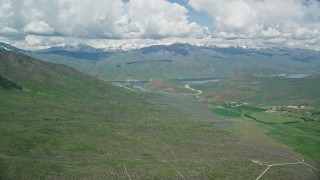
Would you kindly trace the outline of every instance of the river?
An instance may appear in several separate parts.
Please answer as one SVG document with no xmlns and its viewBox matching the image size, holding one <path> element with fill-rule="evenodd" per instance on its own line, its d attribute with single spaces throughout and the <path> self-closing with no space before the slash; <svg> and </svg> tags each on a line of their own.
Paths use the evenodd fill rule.
<svg viewBox="0 0 320 180">
<path fill-rule="evenodd" d="M 201 78 L 183 78 L 173 79 L 171 80 L 179 81 L 185 84 L 186 85 L 201 84 L 211 82 L 216 82 L 220 80 L 225 79 L 225 77 L 203 77 Z M 133 88 L 138 89 L 142 91 L 151 91 L 149 90 L 144 88 L 145 86 L 149 81 L 111 81 L 109 82 L 115 83 L 124 84 L 122 85 L 130 84 Z"/>
</svg>

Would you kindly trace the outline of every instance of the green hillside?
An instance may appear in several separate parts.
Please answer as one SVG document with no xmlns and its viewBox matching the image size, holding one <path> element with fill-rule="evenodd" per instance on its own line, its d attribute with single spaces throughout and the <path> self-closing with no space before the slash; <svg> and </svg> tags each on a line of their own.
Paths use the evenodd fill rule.
<svg viewBox="0 0 320 180">
<path fill-rule="evenodd" d="M 303 78 L 270 77 L 259 77 L 244 75 L 226 79 L 218 82 L 210 83 L 199 85 L 194 85 L 194 89 L 199 89 L 203 91 L 202 98 L 207 99 L 210 101 L 231 101 L 248 102 L 262 104 L 273 105 L 280 105 L 315 104 L 320 104 L 320 75 L 315 75 Z"/>
<path fill-rule="evenodd" d="M 74 57 L 70 57 L 63 55 L 54 54 L 50 54 L 32 53 L 29 52 L 24 54 L 31 56 L 37 59 L 39 59 L 46 62 L 52 62 L 58 64 L 64 64 L 70 67 L 72 67 L 82 72 L 86 72 L 88 71 L 94 66 L 95 62 L 91 60 L 87 59 L 82 59 Z"/>
<path fill-rule="evenodd" d="M 0 88 L 6 89 L 10 90 L 17 89 L 21 90 L 22 89 L 21 86 L 20 86 L 13 82 L 5 78 L 0 75 Z"/>
<path fill-rule="evenodd" d="M 104 97 L 121 99 L 122 95 L 117 95 L 118 89 L 120 89 L 108 84 L 104 83 L 96 78 L 86 75 L 65 65 L 49 63 L 37 60 L 28 56 L 7 51 L 1 50 L 0 53 L 0 74 L 7 78 L 14 80 L 14 82 L 20 85 L 26 92 L 35 93 L 46 95 L 49 97 L 59 96 L 86 97 L 93 97 L 102 96 Z"/>
<path fill-rule="evenodd" d="M 145 88 L 148 89 L 156 91 L 171 92 L 178 92 L 182 93 L 184 92 L 188 92 L 192 93 L 187 89 L 185 88 L 183 83 L 181 82 L 176 81 L 167 79 L 163 77 L 158 77 L 154 79 L 153 79 L 145 85 Z"/>
<path fill-rule="evenodd" d="M 91 77 L 82 74 L 66 66 L 43 62 L 23 55 L 1 50 L 0 55 L 0 74 L 18 84 L 22 87 L 22 91 L 12 91 L 0 88 L 0 132 L 1 136 L 0 159 L 0 179 L 9 179 L 59 178 L 93 177 L 94 172 L 86 168 L 93 168 L 99 164 L 100 156 L 109 159 L 107 154 L 118 152 L 122 155 L 110 157 L 116 162 L 126 153 L 124 147 L 129 139 L 122 141 L 121 129 L 130 127 L 130 123 L 139 120 L 139 122 L 145 121 L 157 112 L 145 105 L 145 95 L 129 92 Z M 109 172 L 104 175 L 109 178 L 113 174 Z M 102 171 L 96 175 L 102 177 Z M 104 168 L 108 169 L 109 163 Z M 93 160 L 96 165 L 92 165 Z M 84 163 L 87 158 L 88 162 Z"/>
<path fill-rule="evenodd" d="M 6 51 L 0 50 L 0 75 L 21 86 L 21 90 L 0 89 L 0 179 L 129 179 L 178 179 L 182 178 L 191 179 L 255 179 L 266 167 L 252 162 L 252 159 L 274 162 L 287 162 L 292 161 L 289 156 L 299 158 L 303 157 L 285 148 L 272 148 L 280 145 L 272 141 L 268 149 L 273 149 L 275 153 L 269 153 L 260 148 L 256 142 L 243 142 L 242 137 L 232 131 L 234 124 L 213 114 L 208 107 L 200 103 L 177 94 L 157 95 L 130 91 L 101 81 L 89 76 L 80 73 L 69 67 L 40 61 L 27 56 Z M 303 165 L 287 166 L 277 171 L 269 171 L 266 177 L 274 179 L 280 176 L 288 179 L 313 177 L 316 172 Z M 316 167 L 311 159 L 307 161 Z M 285 152 L 286 156 L 278 155 Z"/>
</svg>

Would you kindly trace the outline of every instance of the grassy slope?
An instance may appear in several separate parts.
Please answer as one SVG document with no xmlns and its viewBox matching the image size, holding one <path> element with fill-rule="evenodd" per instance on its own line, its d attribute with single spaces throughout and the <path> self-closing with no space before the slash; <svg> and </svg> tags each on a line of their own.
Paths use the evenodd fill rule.
<svg viewBox="0 0 320 180">
<path fill-rule="evenodd" d="M 10 90 L 17 89 L 21 90 L 22 88 L 20 86 L 13 82 L 9 80 L 8 80 L 0 75 L 0 88 L 6 89 Z"/>
<path fill-rule="evenodd" d="M 65 66 L 41 62 L 26 56 L 0 51 L 0 72 L 4 77 L 19 83 L 23 89 L 10 91 L 6 90 L 0 90 L 0 179 L 19 179 L 52 178 L 65 179 L 84 178 L 127 179 L 124 164 L 133 179 L 151 178 L 162 179 L 178 179 L 179 175 L 176 170 L 182 173 L 186 178 L 197 179 L 236 178 L 251 179 L 258 176 L 264 168 L 251 162 L 250 159 L 258 159 L 276 162 L 287 162 L 287 158 L 263 152 L 244 145 L 238 144 L 238 139 L 217 124 L 216 118 L 202 108 L 198 111 L 192 102 L 185 102 L 184 98 L 167 97 L 164 102 L 172 101 L 179 109 L 175 108 L 170 105 L 157 105 L 148 103 L 146 94 L 130 92 L 83 75 Z M 279 176 L 288 178 L 299 177 L 306 177 L 298 166 L 292 169 L 288 169 L 268 175 L 274 178 Z M 185 114 L 188 109 L 192 109 L 195 113 Z M 182 103 L 187 110 L 183 110 Z"/>
<path fill-rule="evenodd" d="M 66 56 L 54 54 L 50 54 L 32 53 L 25 53 L 28 55 L 46 62 L 50 62 L 58 64 L 64 64 L 70 67 L 72 67 L 82 72 L 87 72 L 92 68 L 94 67 L 95 63 L 95 61 L 87 59 L 82 59 Z"/>
<path fill-rule="evenodd" d="M 320 99 L 320 76 L 309 77 L 296 79 L 292 78 L 274 77 L 271 78 L 265 77 L 243 76 L 239 76 L 214 83 L 209 83 L 201 85 L 194 85 L 194 89 L 199 89 L 203 91 L 202 97 L 205 99 L 217 101 L 221 100 L 224 101 L 232 101 L 249 102 L 254 103 L 271 105 L 273 104 L 277 105 L 304 104 L 312 104 L 319 103 Z"/>
</svg>

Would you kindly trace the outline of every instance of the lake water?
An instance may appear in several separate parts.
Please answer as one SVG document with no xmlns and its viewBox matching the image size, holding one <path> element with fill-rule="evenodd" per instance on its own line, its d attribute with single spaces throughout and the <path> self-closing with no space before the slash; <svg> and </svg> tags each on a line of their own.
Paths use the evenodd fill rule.
<svg viewBox="0 0 320 180">
<path fill-rule="evenodd" d="M 225 78 L 211 78 L 209 79 L 201 79 L 185 80 L 179 80 L 185 84 L 189 84 L 191 85 L 196 84 L 200 84 L 212 82 L 216 82 L 221 80 Z"/>
<path fill-rule="evenodd" d="M 309 74 L 290 74 L 285 77 L 287 78 L 303 78 L 309 76 Z"/>
</svg>

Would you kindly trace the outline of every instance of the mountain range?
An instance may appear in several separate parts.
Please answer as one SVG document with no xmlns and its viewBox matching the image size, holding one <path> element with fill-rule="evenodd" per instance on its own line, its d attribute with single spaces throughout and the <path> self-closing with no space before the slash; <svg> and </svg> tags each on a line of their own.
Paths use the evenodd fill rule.
<svg viewBox="0 0 320 180">
<path fill-rule="evenodd" d="M 171 79 L 195 77 L 207 77 L 230 76 L 246 73 L 247 74 L 266 76 L 284 74 L 308 74 L 320 72 L 320 52 L 316 51 L 301 49 L 275 48 L 254 48 L 232 47 L 222 47 L 205 45 L 201 46 L 189 44 L 176 43 L 169 45 L 153 45 L 136 49 L 124 50 L 118 49 L 114 50 L 98 48 L 95 48 L 85 44 L 80 44 L 76 46 L 69 46 L 53 47 L 46 49 L 34 51 L 27 51 L 16 48 L 7 44 L 1 43 L 1 48 L 23 53 L 33 57 L 44 61 L 67 65 L 81 71 L 97 77 L 104 80 L 147 80 L 161 76 Z"/>
</svg>

